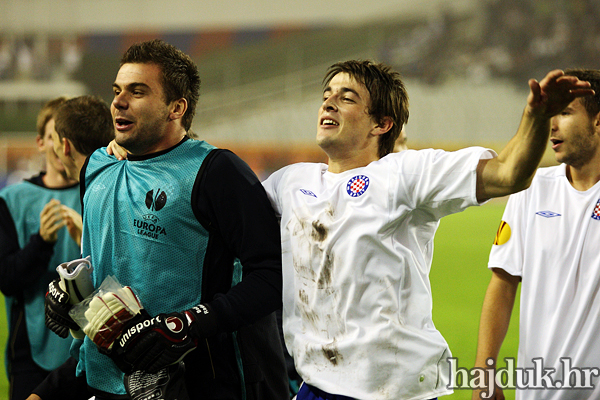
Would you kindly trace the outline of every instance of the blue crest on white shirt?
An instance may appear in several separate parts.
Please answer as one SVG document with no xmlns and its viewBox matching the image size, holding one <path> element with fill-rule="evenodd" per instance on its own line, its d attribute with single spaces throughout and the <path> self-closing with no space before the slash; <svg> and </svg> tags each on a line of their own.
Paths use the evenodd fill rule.
<svg viewBox="0 0 600 400">
<path fill-rule="evenodd" d="M 362 195 L 367 189 L 369 185 L 369 178 L 363 175 L 355 176 L 348 181 L 346 188 L 348 194 L 353 197 L 357 197 Z"/>
</svg>

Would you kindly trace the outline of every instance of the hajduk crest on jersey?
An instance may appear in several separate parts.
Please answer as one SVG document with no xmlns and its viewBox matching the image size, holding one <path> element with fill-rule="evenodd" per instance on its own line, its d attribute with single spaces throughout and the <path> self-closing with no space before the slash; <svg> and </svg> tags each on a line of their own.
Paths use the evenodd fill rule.
<svg viewBox="0 0 600 400">
<path fill-rule="evenodd" d="M 347 184 L 346 189 L 348 194 L 353 197 L 357 197 L 362 195 L 367 189 L 369 185 L 369 177 L 362 175 L 357 175 L 350 179 Z"/>
</svg>

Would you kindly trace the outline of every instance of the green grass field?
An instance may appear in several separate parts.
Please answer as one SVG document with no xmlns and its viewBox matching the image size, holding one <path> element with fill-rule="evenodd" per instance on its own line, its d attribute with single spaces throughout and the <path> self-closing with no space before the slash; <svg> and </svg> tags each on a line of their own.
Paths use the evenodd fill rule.
<svg viewBox="0 0 600 400">
<path fill-rule="evenodd" d="M 453 356 L 458 358 L 458 367 L 471 368 L 474 364 L 480 311 L 482 302 L 491 274 L 487 268 L 487 259 L 504 207 L 503 202 L 493 202 L 480 207 L 473 207 L 462 213 L 446 217 L 442 220 L 436 237 L 431 279 L 434 300 L 433 305 L 434 322 L 449 343 Z M 500 355 L 501 360 L 505 357 L 516 357 L 518 338 L 518 302 L 517 300 L 510 329 Z M 0 332 L 0 345 L 5 348 L 7 332 L 6 315 L 3 310 L 0 314 L 0 326 L 4 327 Z M 471 399 L 471 390 L 456 390 L 454 394 L 443 398 L 449 400 Z M 8 388 L 6 374 L 2 372 L 0 379 L 0 400 L 7 400 Z M 504 391 L 508 399 L 514 399 L 514 391 Z M 4 299 L 0 295 L 0 306 L 4 311 Z"/>
<path fill-rule="evenodd" d="M 487 267 L 488 256 L 504 209 L 504 202 L 496 201 L 480 207 L 472 207 L 461 213 L 442 218 L 435 240 L 433 265 L 430 276 L 433 294 L 433 319 L 436 326 L 446 339 L 454 356 L 458 358 L 458 367 L 472 368 L 475 359 L 480 312 L 482 303 L 491 274 Z M 509 330 L 498 360 L 506 357 L 516 357 L 518 344 L 518 325 L 519 295 L 518 293 Z M 471 390 L 455 390 L 454 395 L 443 397 L 448 400 L 458 400 L 471 399 Z M 514 399 L 514 391 L 504 390 L 507 399 Z M 505 362 L 499 361 L 498 366 L 503 367 Z"/>
</svg>

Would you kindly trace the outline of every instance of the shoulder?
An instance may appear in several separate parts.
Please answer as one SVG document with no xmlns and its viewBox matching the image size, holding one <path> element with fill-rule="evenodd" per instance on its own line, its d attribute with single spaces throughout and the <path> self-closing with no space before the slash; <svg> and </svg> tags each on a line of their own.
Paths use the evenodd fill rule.
<svg viewBox="0 0 600 400">
<path fill-rule="evenodd" d="M 536 172 L 535 178 L 547 180 L 548 179 L 559 179 L 562 177 L 566 177 L 566 169 L 564 164 L 561 165 L 539 168 Z"/>
<path fill-rule="evenodd" d="M 327 165 L 322 163 L 310 163 L 307 162 L 303 163 L 297 163 L 293 164 L 283 167 L 276 171 L 269 176 L 280 175 L 280 176 L 287 175 L 295 175 L 312 174 L 316 173 L 321 174 L 327 170 Z"/>
<path fill-rule="evenodd" d="M 23 193 L 30 192 L 42 189 L 44 189 L 44 186 L 40 186 L 28 180 L 27 180 L 12 184 L 1 189 L 0 192 L 0 196 L 5 197 L 22 194 Z"/>
<path fill-rule="evenodd" d="M 206 154 L 214 150 L 221 150 L 216 147 L 204 141 L 192 139 L 189 139 L 182 142 L 172 149 L 175 150 L 173 154 L 178 155 L 178 151 L 187 152 L 189 151 L 198 152 L 202 154 Z"/>
<path fill-rule="evenodd" d="M 259 179 L 255 173 L 246 162 L 230 150 L 214 148 L 203 161 L 198 172 L 195 184 L 195 188 L 203 193 L 209 191 L 214 194 L 217 193 L 242 193 L 242 198 L 244 192 L 248 195 L 249 191 L 253 191 L 256 186 L 262 190 Z"/>
<path fill-rule="evenodd" d="M 315 178 L 316 177 L 320 178 L 327 169 L 327 165 L 322 163 L 296 163 L 284 167 L 270 174 L 267 179 L 262 183 L 266 186 L 276 186 L 290 179 L 296 182 L 300 181 L 304 182 Z"/>
<path fill-rule="evenodd" d="M 409 174 L 422 174 L 431 167 L 435 167 L 435 171 L 439 172 L 441 168 L 445 167 L 453 169 L 462 165 L 471 169 L 476 167 L 479 160 L 493 158 L 497 154 L 492 150 L 481 147 L 469 147 L 453 151 L 431 148 L 418 150 L 411 149 L 396 153 L 389 154 L 372 165 L 386 165 L 399 168 L 401 172 Z"/>
<path fill-rule="evenodd" d="M 556 166 L 540 168 L 537 170 L 535 175 L 529 188 L 524 191 L 531 191 L 535 190 L 561 182 L 562 179 L 566 179 L 566 173 L 565 164 Z"/>
<path fill-rule="evenodd" d="M 102 165 L 115 163 L 120 161 L 115 158 L 117 157 L 110 155 L 106 152 L 106 148 L 99 148 L 92 153 L 86 160 L 86 166 L 88 169 L 90 165 Z"/>
<path fill-rule="evenodd" d="M 223 176 L 243 174 L 244 175 L 248 174 L 255 176 L 248 164 L 230 150 L 211 147 L 213 148 L 204 148 L 208 151 L 207 156 L 204 160 L 201 169 L 201 175 L 210 176 Z"/>
</svg>

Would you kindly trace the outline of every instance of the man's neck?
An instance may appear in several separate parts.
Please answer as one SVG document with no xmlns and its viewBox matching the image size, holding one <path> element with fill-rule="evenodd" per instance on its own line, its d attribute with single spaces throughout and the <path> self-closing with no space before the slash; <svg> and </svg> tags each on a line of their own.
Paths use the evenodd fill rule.
<svg viewBox="0 0 600 400">
<path fill-rule="evenodd" d="M 52 168 L 47 165 L 47 169 L 46 172 L 42 178 L 44 185 L 49 188 L 61 188 L 71 186 L 78 182 L 68 178 L 66 174 L 58 171 Z"/>
<path fill-rule="evenodd" d="M 136 156 L 143 156 L 160 152 L 171 148 L 175 146 L 183 140 L 186 135 L 186 131 L 181 131 L 177 132 L 174 132 L 164 136 L 160 141 L 150 144 L 140 148 L 136 148 L 136 146 L 125 146 L 128 152 Z"/>
<path fill-rule="evenodd" d="M 586 191 L 595 185 L 600 179 L 600 162 L 590 162 L 580 167 L 575 167 L 568 165 L 566 167 L 566 174 L 569 181 L 574 188 L 579 191 Z"/>
<path fill-rule="evenodd" d="M 365 167 L 375 160 L 376 162 L 379 158 L 375 151 L 369 151 L 365 149 L 355 150 L 357 151 L 346 152 L 342 154 L 325 151 L 328 156 L 328 171 L 334 173 L 340 173 L 357 168 Z"/>
</svg>

